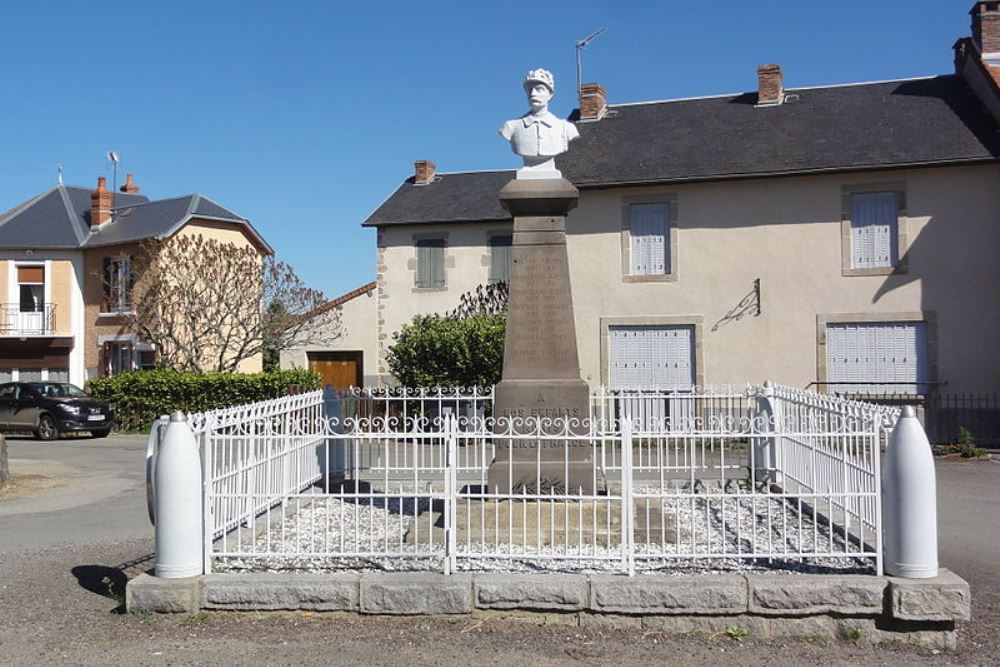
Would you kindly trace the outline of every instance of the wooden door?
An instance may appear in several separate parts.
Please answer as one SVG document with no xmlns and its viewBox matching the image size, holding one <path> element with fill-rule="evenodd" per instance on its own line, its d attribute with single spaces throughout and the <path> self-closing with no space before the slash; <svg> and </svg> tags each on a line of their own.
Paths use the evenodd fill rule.
<svg viewBox="0 0 1000 667">
<path fill-rule="evenodd" d="M 309 368 L 321 374 L 323 386 L 331 386 L 336 389 L 342 389 L 352 386 L 360 386 L 363 380 L 362 361 L 362 352 L 309 352 L 308 356 Z"/>
</svg>

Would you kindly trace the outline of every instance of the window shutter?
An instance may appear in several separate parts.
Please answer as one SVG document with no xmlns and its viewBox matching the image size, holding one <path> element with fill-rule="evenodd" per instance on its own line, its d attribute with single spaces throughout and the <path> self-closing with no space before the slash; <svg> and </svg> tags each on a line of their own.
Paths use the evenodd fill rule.
<svg viewBox="0 0 1000 667">
<path fill-rule="evenodd" d="M 496 236 L 491 238 L 490 243 L 490 250 L 491 254 L 490 263 L 490 282 L 509 282 L 510 278 L 510 267 L 512 248 L 512 236 Z"/>
<path fill-rule="evenodd" d="M 896 194 L 890 192 L 856 194 L 851 197 L 851 218 L 852 264 L 853 268 L 874 268 L 895 266 L 897 259 L 897 211 Z"/>
<path fill-rule="evenodd" d="M 417 272 L 416 283 L 418 287 L 435 288 L 444 286 L 445 282 L 444 259 L 444 239 L 427 239 L 417 241 Z"/>
<path fill-rule="evenodd" d="M 669 273 L 668 215 L 669 204 L 635 204 L 630 206 L 630 237 L 631 241 L 630 254 L 631 274 L 636 275 L 657 275 Z"/>
</svg>

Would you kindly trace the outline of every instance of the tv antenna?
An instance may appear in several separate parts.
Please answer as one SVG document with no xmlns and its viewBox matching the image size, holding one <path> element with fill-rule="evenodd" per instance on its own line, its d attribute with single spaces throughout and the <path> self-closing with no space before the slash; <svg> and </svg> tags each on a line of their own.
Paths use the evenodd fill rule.
<svg viewBox="0 0 1000 667">
<path fill-rule="evenodd" d="M 117 191 L 117 171 L 120 160 L 119 154 L 115 151 L 107 151 L 107 160 L 112 164 L 113 172 L 113 183 L 112 192 Z"/>
<path fill-rule="evenodd" d="M 582 71 L 581 54 L 583 49 L 591 42 L 606 31 L 606 28 L 602 27 L 587 37 L 576 41 L 575 46 L 576 72 L 576 79 L 578 95 L 578 100 L 582 105 Z"/>
</svg>

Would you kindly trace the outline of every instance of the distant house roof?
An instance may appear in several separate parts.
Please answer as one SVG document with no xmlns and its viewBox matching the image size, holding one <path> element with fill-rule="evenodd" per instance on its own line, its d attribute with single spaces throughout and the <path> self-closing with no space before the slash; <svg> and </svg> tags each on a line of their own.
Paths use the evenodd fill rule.
<svg viewBox="0 0 1000 667">
<path fill-rule="evenodd" d="M 329 301 L 318 307 L 309 314 L 310 317 L 319 315 L 341 306 L 359 296 L 370 293 L 376 288 L 377 284 L 374 280 L 372 282 Z"/>
<path fill-rule="evenodd" d="M 604 119 L 578 123 L 580 136 L 556 162 L 565 177 L 582 189 L 660 183 L 670 183 L 997 161 L 1000 157 L 1000 134 L 996 124 L 960 76 L 948 75 L 929 78 L 786 90 L 786 102 L 778 106 L 756 107 L 757 93 L 647 103 L 610 105 Z M 364 226 L 461 221 L 509 220 L 511 216 L 498 205 L 497 192 L 513 175 L 512 171 L 442 174 L 429 185 L 416 185 L 410 177 L 364 222 Z"/>
<path fill-rule="evenodd" d="M 262 251 L 273 255 L 273 250 L 246 219 L 200 194 L 153 201 L 143 195 L 115 192 L 113 220 L 95 229 L 90 228 L 91 189 L 61 184 L 0 215 L 0 249 L 40 248 L 61 249 L 79 249 L 167 238 L 193 219 L 231 223 L 242 227 Z"/>
</svg>

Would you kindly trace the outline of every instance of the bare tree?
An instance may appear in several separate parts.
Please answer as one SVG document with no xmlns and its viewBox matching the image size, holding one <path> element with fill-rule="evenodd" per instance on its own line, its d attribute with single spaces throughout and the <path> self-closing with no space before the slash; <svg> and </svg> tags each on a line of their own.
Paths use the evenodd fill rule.
<svg viewBox="0 0 1000 667">
<path fill-rule="evenodd" d="M 234 372 L 244 360 L 271 350 L 280 350 L 294 342 L 300 345 L 337 336 L 340 328 L 339 316 L 320 320 L 307 316 L 326 301 L 322 293 L 306 287 L 289 266 L 269 256 L 262 257 L 255 249 L 193 235 L 143 243 L 136 257 L 127 258 L 130 269 L 127 284 L 120 272 L 105 272 L 105 296 L 114 301 L 113 308 L 123 312 L 127 327 L 145 341 L 154 344 L 160 364 L 177 370 L 199 372 Z"/>
</svg>

